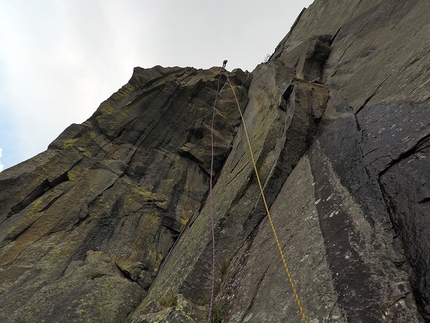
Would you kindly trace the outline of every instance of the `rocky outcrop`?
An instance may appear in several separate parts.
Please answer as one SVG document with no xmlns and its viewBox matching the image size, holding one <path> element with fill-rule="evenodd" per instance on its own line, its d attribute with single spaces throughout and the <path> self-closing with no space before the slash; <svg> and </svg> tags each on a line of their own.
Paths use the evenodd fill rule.
<svg viewBox="0 0 430 323">
<path fill-rule="evenodd" d="M 148 70 L 136 68 L 130 81 L 109 99 L 103 102 L 91 118 L 83 124 L 70 126 L 52 143 L 47 151 L 1 174 L 1 233 L 2 247 L 0 259 L 2 282 L 0 321 L 9 322 L 62 321 L 66 317 L 68 321 L 122 322 L 146 295 L 158 271 L 160 265 L 187 222 L 198 212 L 205 200 L 208 191 L 210 158 L 210 131 L 216 134 L 215 157 L 215 172 L 219 170 L 231 149 L 231 143 L 239 125 L 239 114 L 230 91 L 220 90 L 216 108 L 216 122 L 213 129 L 209 126 L 214 94 L 225 85 L 226 75 L 218 75 L 220 68 L 205 71 L 192 69 L 154 67 Z M 248 99 L 244 85 L 248 74 L 238 70 L 229 74 L 229 79 L 244 105 Z"/>
<path fill-rule="evenodd" d="M 250 73 L 238 70 L 178 68 L 135 69 L 129 82 L 99 107 L 92 117 L 83 124 L 70 126 L 41 154 L 0 174 L 0 256 L 1 284 L 0 321 L 13 322 L 69 321 L 74 322 L 201 322 L 207 320 L 211 286 L 211 211 L 208 197 L 212 133 L 214 137 L 214 178 L 213 200 L 216 246 L 216 293 L 213 322 L 302 322 L 304 314 L 307 322 L 430 322 L 429 181 L 428 171 L 430 122 L 429 93 L 430 42 L 428 37 L 430 5 L 424 0 L 402 2 L 353 0 L 344 3 L 319 0 L 303 11 L 288 35 L 281 42 L 270 59 Z M 256 164 L 281 246 L 303 308 L 302 314 L 282 263 L 259 190 L 238 106 L 243 112 Z M 211 127 L 212 109 L 216 123 Z"/>
</svg>

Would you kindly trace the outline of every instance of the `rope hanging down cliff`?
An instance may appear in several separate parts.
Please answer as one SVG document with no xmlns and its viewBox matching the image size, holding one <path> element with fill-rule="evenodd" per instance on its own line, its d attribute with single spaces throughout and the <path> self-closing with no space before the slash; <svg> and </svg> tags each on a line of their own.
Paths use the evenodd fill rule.
<svg viewBox="0 0 430 323">
<path fill-rule="evenodd" d="M 261 182 L 257 168 L 248 132 L 244 118 L 234 88 L 231 83 L 227 74 L 227 81 L 233 93 L 239 112 L 241 118 L 244 131 L 246 138 L 251 159 L 262 198 L 271 227 L 282 261 L 290 283 L 292 289 L 303 321 L 304 323 L 308 323 L 306 316 L 297 291 L 291 274 L 289 269 L 277 234 L 270 211 L 266 200 Z"/>
<path fill-rule="evenodd" d="M 254 170 L 262 198 L 273 234 L 284 266 L 285 271 L 294 294 L 302 319 L 304 323 L 309 323 L 307 319 L 291 274 L 284 255 L 272 218 L 265 196 L 259 175 L 250 140 L 249 135 L 241 108 L 233 86 L 230 81 L 228 75 L 226 75 L 227 79 L 226 80 L 230 87 L 234 96 L 241 119 L 248 146 L 249 151 Z M 213 206 L 213 172 L 214 150 L 214 125 L 216 106 L 219 92 L 220 80 L 222 73 L 219 72 L 217 89 L 212 111 L 211 130 L 211 158 L 209 191 L 210 209 L 211 224 L 212 246 L 212 266 L 211 289 L 210 306 L 207 323 L 211 323 L 214 299 L 215 281 L 215 266 L 216 262 L 215 253 L 216 252 L 215 245 L 215 232 Z M 226 67 L 227 59 L 223 63 L 222 69 Z"/>
<path fill-rule="evenodd" d="M 213 175 L 214 153 L 214 124 L 216 109 L 216 105 L 220 88 L 220 83 L 221 73 L 219 73 L 216 93 L 214 103 L 212 107 L 211 132 L 211 155 L 209 187 L 210 212 L 211 224 L 212 248 L 212 264 L 211 283 L 211 287 L 210 306 L 207 323 L 211 323 L 212 313 L 214 300 L 215 286 L 216 273 L 215 236 L 214 218 L 213 205 Z M 228 60 L 224 60 L 223 65 L 224 69 Z"/>
</svg>

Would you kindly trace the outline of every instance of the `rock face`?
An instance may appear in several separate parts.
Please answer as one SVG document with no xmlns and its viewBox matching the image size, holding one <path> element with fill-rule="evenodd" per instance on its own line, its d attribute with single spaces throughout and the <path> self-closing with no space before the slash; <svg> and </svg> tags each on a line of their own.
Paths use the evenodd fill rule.
<svg viewBox="0 0 430 323">
<path fill-rule="evenodd" d="M 430 3 L 426 0 L 397 1 L 353 0 L 347 2 L 316 0 L 299 18 L 268 61 L 249 73 L 237 69 L 229 72 L 218 67 L 203 71 L 192 68 L 136 68 L 129 82 L 99 106 L 93 116 L 81 125 L 72 124 L 42 154 L 0 173 L 0 322 L 207 322 L 211 287 L 212 243 L 209 190 L 212 133 L 214 137 L 213 215 L 216 243 L 216 295 L 212 322 L 430 322 L 430 176 L 428 170 L 430 154 L 430 21 Z M 238 107 L 243 113 L 255 160 L 273 222 L 303 310 L 299 306 L 280 257 L 260 192 Z M 210 125 L 215 110 L 215 124 Z"/>
</svg>

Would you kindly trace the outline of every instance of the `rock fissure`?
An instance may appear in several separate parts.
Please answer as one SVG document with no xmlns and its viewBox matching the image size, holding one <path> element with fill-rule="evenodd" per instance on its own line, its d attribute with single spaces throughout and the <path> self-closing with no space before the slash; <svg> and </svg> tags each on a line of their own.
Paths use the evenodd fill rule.
<svg viewBox="0 0 430 323">
<path fill-rule="evenodd" d="M 400 154 L 397 158 L 394 159 L 390 156 L 381 156 L 381 158 L 385 157 L 389 157 L 391 160 L 383 170 L 379 173 L 379 177 L 383 176 L 390 168 L 402 161 L 416 154 L 422 150 L 427 148 L 426 144 L 427 145 L 430 145 L 430 134 L 422 138 L 418 140 L 418 141 L 414 146 Z"/>
<path fill-rule="evenodd" d="M 262 274 L 258 279 L 256 282 L 256 287 L 251 298 L 250 302 L 248 306 L 248 312 L 245 312 L 243 315 L 242 322 L 244 317 L 245 318 L 248 315 L 249 311 L 253 306 L 262 283 L 265 278 L 267 272 L 270 266 L 271 265 L 268 265 Z"/>
<path fill-rule="evenodd" d="M 10 213 L 9 211 L 8 217 L 12 216 L 17 213 L 18 213 L 24 209 L 40 197 L 53 188 L 58 185 L 64 182 L 69 180 L 66 172 L 61 175 L 55 179 L 50 182 L 48 179 L 45 180 L 30 193 L 23 201 L 12 207 Z"/>
<path fill-rule="evenodd" d="M 220 67 L 201 69 L 174 67 L 135 68 L 129 82 L 101 104 L 94 114 L 82 125 L 72 124 L 39 155 L 0 173 L 0 321 L 15 323 L 71 321 L 134 323 L 203 322 L 207 316 L 211 285 L 211 247 L 209 193 L 211 134 L 215 136 L 213 211 L 215 226 L 217 267 L 215 316 L 224 322 L 299 322 L 301 318 L 278 254 L 249 155 L 245 133 L 229 82 L 234 88 L 245 121 L 267 202 L 303 307 L 310 322 L 343 323 L 353 322 L 416 323 L 430 322 L 430 241 L 430 179 L 428 169 L 430 146 L 427 67 L 430 63 L 427 27 L 430 8 L 426 0 L 404 2 L 359 0 L 344 2 L 317 0 L 307 9 L 303 10 L 267 62 L 260 64 L 250 73 L 237 69 L 230 72 Z M 215 125 L 210 127 L 213 108 L 216 112 Z"/>
</svg>

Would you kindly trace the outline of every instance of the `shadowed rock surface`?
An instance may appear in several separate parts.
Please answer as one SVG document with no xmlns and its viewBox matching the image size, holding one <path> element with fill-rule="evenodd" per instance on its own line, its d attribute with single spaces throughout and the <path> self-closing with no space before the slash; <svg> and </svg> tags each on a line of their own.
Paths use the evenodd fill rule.
<svg viewBox="0 0 430 323">
<path fill-rule="evenodd" d="M 211 137 L 214 133 L 214 185 L 213 196 L 217 268 L 214 322 L 303 322 L 301 314 L 280 257 L 261 198 L 235 96 L 243 112 L 260 178 L 285 257 L 308 322 L 430 322 L 430 191 L 429 187 L 430 129 L 430 3 L 426 0 L 399 1 L 375 0 L 328 1 L 316 0 L 298 19 L 269 60 L 250 73 L 237 69 L 230 72 L 217 67 L 207 70 L 173 67 L 136 68 L 129 82 L 99 106 L 94 115 L 81 125 L 72 124 L 43 153 L 0 173 L 0 322 L 205 322 L 210 302 L 212 253 L 209 190 Z M 210 126 L 216 96 L 215 126 Z"/>
</svg>

